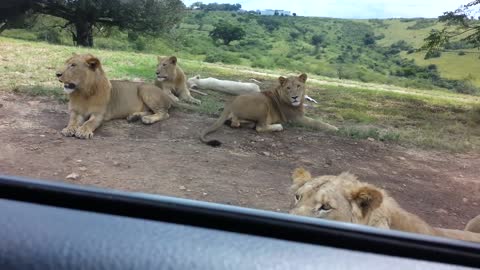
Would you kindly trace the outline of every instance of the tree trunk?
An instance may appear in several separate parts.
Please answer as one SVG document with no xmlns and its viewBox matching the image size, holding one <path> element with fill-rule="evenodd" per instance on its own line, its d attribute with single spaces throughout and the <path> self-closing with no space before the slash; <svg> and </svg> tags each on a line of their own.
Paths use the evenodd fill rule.
<svg viewBox="0 0 480 270">
<path fill-rule="evenodd" d="M 76 34 L 74 38 L 74 42 L 75 42 L 77 46 L 92 47 L 93 47 L 93 24 L 89 22 L 81 21 L 77 21 L 76 23 L 75 21 Z"/>
<path fill-rule="evenodd" d="M 8 26 L 8 21 L 3 21 L 5 22 L 0 22 L 0 33 L 2 33 Z"/>
</svg>

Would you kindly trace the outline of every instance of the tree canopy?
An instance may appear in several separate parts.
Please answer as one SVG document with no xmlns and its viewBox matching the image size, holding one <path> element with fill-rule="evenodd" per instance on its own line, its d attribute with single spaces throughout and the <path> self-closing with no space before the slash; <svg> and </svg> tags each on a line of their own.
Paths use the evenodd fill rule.
<svg viewBox="0 0 480 270">
<path fill-rule="evenodd" d="M 241 4 L 233 4 L 223 3 L 221 4 L 217 3 L 213 3 L 205 4 L 201 2 L 195 2 L 189 6 L 192 9 L 196 9 L 208 11 L 237 11 L 241 9 L 242 8 Z"/>
<path fill-rule="evenodd" d="M 448 11 L 439 17 L 439 21 L 446 23 L 446 26 L 441 30 L 432 30 L 425 40 L 425 45 L 420 49 L 427 50 L 427 54 L 431 54 L 432 52 L 437 50 L 441 47 L 455 40 L 459 40 L 472 45 L 477 48 L 480 48 L 480 22 L 473 17 L 472 14 L 479 14 L 480 10 L 479 6 L 480 4 L 480 0 L 475 0 L 463 5 L 455 11 Z"/>
<path fill-rule="evenodd" d="M 216 24 L 214 29 L 209 34 L 211 38 L 215 41 L 216 41 L 220 39 L 222 40 L 224 45 L 229 45 L 231 41 L 237 40 L 241 40 L 246 34 L 245 30 L 241 27 L 236 25 L 230 24 L 232 23 L 222 21 Z"/>
<path fill-rule="evenodd" d="M 154 34 L 167 30 L 177 24 L 182 18 L 185 7 L 182 1 L 178 0 L 30 0 L 24 1 L 29 7 L 23 9 L 33 14 L 44 14 L 62 18 L 67 22 L 61 28 L 70 29 L 74 43 L 81 46 L 93 47 L 93 31 L 94 27 L 111 26 L 116 26 L 122 29 L 126 29 L 145 33 Z"/>
</svg>

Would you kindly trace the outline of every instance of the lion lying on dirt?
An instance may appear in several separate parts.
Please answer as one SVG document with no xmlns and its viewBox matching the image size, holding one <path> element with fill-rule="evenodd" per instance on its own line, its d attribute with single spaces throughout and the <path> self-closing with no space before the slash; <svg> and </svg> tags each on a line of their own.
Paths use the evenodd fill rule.
<svg viewBox="0 0 480 270">
<path fill-rule="evenodd" d="M 227 119 L 231 119 L 231 127 L 235 128 L 240 127 L 241 122 L 256 122 L 256 132 L 263 132 L 280 131 L 284 129 L 281 123 L 290 122 L 294 122 L 311 128 L 338 131 L 336 127 L 318 120 L 304 116 L 305 83 L 307 79 L 306 73 L 299 76 L 283 77 L 279 77 L 279 85 L 274 90 L 264 92 L 241 95 L 236 97 L 230 102 L 225 105 L 223 112 L 218 120 L 210 127 L 202 131 L 200 137 L 201 141 L 211 146 L 220 146 L 221 142 L 217 140 L 207 140 L 205 136 L 221 127 Z"/>
<path fill-rule="evenodd" d="M 183 71 L 177 64 L 177 59 L 174 55 L 170 57 L 158 57 L 158 63 L 156 73 L 157 78 L 155 81 L 155 85 L 165 90 L 184 101 L 195 104 L 201 104 L 201 101 L 192 97 L 190 92 L 187 86 L 186 77 Z"/>
<path fill-rule="evenodd" d="M 178 105 L 161 89 L 156 86 L 135 82 L 108 80 L 99 59 L 90 54 L 85 54 L 81 55 L 74 55 L 65 62 L 65 66 L 59 71 L 56 74 L 60 82 L 64 83 L 64 90 L 69 96 L 69 103 L 70 119 L 66 128 L 63 129 L 61 133 L 65 136 L 73 136 L 84 139 L 88 139 L 93 137 L 93 132 L 105 121 L 114 119 L 125 118 L 130 121 L 141 119 L 144 124 L 151 124 L 169 117 L 168 111 L 170 107 Z"/>
<path fill-rule="evenodd" d="M 391 229 L 415 233 L 446 237 L 475 242 L 480 242 L 480 234 L 467 231 L 454 230 L 437 228 L 432 227 L 419 217 L 401 208 L 393 198 L 389 196 L 385 190 L 378 188 L 373 185 L 358 181 L 356 177 L 349 173 L 343 173 L 337 176 L 328 175 L 312 178 L 311 174 L 302 168 L 298 168 L 292 173 L 293 184 L 292 188 L 295 192 L 295 203 L 294 208 L 289 212 L 293 214 L 321 218 L 372 226 L 379 228 Z"/>
<path fill-rule="evenodd" d="M 212 77 L 206 78 L 201 78 L 198 74 L 194 77 L 190 78 L 187 82 L 192 89 L 196 88 L 203 89 L 208 89 L 222 92 L 233 95 L 239 95 L 249 93 L 256 93 L 260 92 L 260 88 L 257 84 L 253 83 L 241 82 L 226 80 L 220 80 Z"/>
</svg>

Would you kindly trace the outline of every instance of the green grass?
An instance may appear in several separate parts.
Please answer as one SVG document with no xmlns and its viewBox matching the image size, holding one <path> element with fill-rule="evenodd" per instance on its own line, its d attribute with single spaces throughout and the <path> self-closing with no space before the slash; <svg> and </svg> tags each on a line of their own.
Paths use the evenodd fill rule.
<svg viewBox="0 0 480 270">
<path fill-rule="evenodd" d="M 435 20 L 427 19 L 350 20 L 329 18 L 297 17 L 269 17 L 244 14 L 234 14 L 227 12 L 203 12 L 193 11 L 188 13 L 179 27 L 158 36 L 131 35 L 114 27 L 102 32 L 98 30 L 94 31 L 94 46 L 98 49 L 139 52 L 164 55 L 176 54 L 180 58 L 210 62 L 218 62 L 271 70 L 286 70 L 294 72 L 305 72 L 319 76 L 334 78 L 340 77 L 344 79 L 393 85 L 409 88 L 434 89 L 446 87 L 454 91 L 459 91 L 455 85 L 438 82 L 437 76 L 424 77 L 425 72 L 410 72 L 411 77 L 405 78 L 401 71 L 413 69 L 415 65 L 427 66 L 433 62 L 437 65 L 442 78 L 460 80 L 469 79 L 476 87 L 480 89 L 480 80 L 474 71 L 480 69 L 480 60 L 476 59 L 479 54 L 471 54 L 455 57 L 459 51 L 432 60 L 424 61 L 423 54 L 406 55 L 407 48 L 402 48 L 403 51 L 391 50 L 391 45 L 399 41 L 404 41 L 414 48 L 419 48 L 431 29 L 439 29 L 444 26 Z M 8 29 L 2 32 L 2 36 L 34 41 L 46 41 L 57 44 L 72 45 L 70 31 L 48 26 L 65 23 L 61 19 L 40 15 L 32 26 L 21 29 Z M 247 34 L 243 40 L 233 42 L 228 46 L 216 44 L 209 38 L 209 33 L 219 21 L 226 21 L 244 28 Z M 132 73 L 149 78 L 149 68 L 140 71 L 135 67 L 126 66 L 118 71 L 127 76 Z M 375 35 L 376 46 L 365 46 L 364 41 L 365 35 Z M 312 45 L 312 38 L 316 35 L 324 36 L 323 41 L 318 48 Z M 269 24 L 277 25 L 271 32 L 268 28 Z M 415 59 L 415 64 L 409 63 L 404 59 Z"/>
<path fill-rule="evenodd" d="M 429 148 L 453 151 L 477 151 L 480 146 L 480 97 L 458 94 L 444 90 L 427 90 L 407 88 L 382 84 L 377 84 L 335 79 L 309 74 L 308 94 L 320 102 L 307 110 L 309 116 L 321 119 L 340 127 L 339 135 L 355 139 L 371 139 L 394 142 L 405 146 Z M 110 79 L 129 79 L 138 78 L 151 81 L 155 72 L 156 55 L 152 54 L 80 48 L 17 40 L 8 38 L 0 37 L 0 62 L 0 90 L 40 95 L 52 96 L 65 101 L 60 84 L 56 79 L 54 73 L 73 52 L 80 53 L 90 52 L 99 57 Z M 198 74 L 204 77 L 213 77 L 245 81 L 252 78 L 262 81 L 262 88 L 266 89 L 275 84 L 279 74 L 285 75 L 298 72 L 278 69 L 268 70 L 231 65 L 213 64 L 191 59 L 180 58 L 179 63 L 189 77 Z M 203 104 L 197 109 L 201 114 L 218 115 L 224 103 L 229 97 L 217 92 L 207 91 L 208 96 L 199 96 Z"/>
</svg>

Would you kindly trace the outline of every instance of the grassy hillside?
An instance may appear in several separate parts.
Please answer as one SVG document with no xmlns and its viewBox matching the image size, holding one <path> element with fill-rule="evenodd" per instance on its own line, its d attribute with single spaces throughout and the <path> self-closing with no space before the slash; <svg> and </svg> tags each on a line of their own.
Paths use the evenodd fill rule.
<svg viewBox="0 0 480 270">
<path fill-rule="evenodd" d="M 405 87 L 427 89 L 445 88 L 462 93 L 478 94 L 480 78 L 474 71 L 480 69 L 480 61 L 477 54 L 471 53 L 471 49 L 457 46 L 448 53 L 443 53 L 439 58 L 423 59 L 424 53 L 415 53 L 414 49 L 422 45 L 424 37 L 434 28 L 443 27 L 436 20 L 426 19 L 372 20 L 349 20 L 325 18 L 291 17 L 272 17 L 224 12 L 206 12 L 194 11 L 189 13 L 180 26 L 159 37 L 149 37 L 120 31 L 114 28 L 97 31 L 95 35 L 95 47 L 103 49 L 144 52 L 160 54 L 175 54 L 181 57 L 215 63 L 232 64 L 265 69 L 280 69 L 335 78 L 395 85 Z M 71 44 L 68 32 L 50 27 L 57 19 L 41 16 L 30 28 L 6 30 L 2 35 L 10 37 L 32 40 L 43 40 L 59 44 Z M 215 24 L 224 21 L 240 26 L 248 33 L 242 40 L 233 42 L 227 46 L 213 42 L 209 35 Z M 465 55 L 457 55 L 462 51 L 468 51 Z"/>
<path fill-rule="evenodd" d="M 465 95 L 439 90 L 422 90 L 345 80 L 340 80 L 311 74 L 308 83 L 308 94 L 319 101 L 319 104 L 311 104 L 306 113 L 315 118 L 321 118 L 340 127 L 339 135 L 359 139 L 373 138 L 377 140 L 397 142 L 403 145 L 458 151 L 478 150 L 480 146 L 480 97 Z M 50 45 L 46 43 L 24 41 L 0 37 L 0 60 L 2 71 L 0 75 L 0 91 L 13 91 L 35 95 L 54 96 L 65 101 L 61 86 L 54 76 L 55 71 L 73 52 L 82 53 L 89 52 L 99 56 L 110 79 L 128 79 L 139 78 L 148 81 L 153 80 L 156 63 L 156 54 L 79 48 L 68 46 Z M 189 76 L 196 74 L 236 80 L 243 80 L 254 78 L 261 81 L 263 90 L 274 84 L 279 74 L 293 72 L 278 69 L 268 70 L 257 68 L 248 68 L 236 65 L 213 64 L 186 58 L 180 58 L 179 63 Z M 209 95 L 198 97 L 203 101 L 197 112 L 210 115 L 217 115 L 222 106 L 226 96 L 208 90 Z"/>
</svg>

